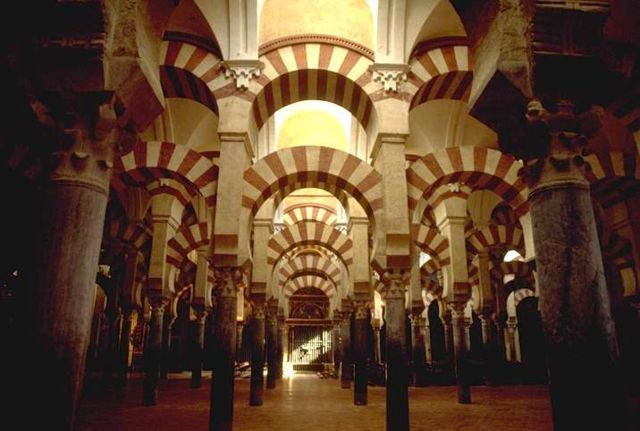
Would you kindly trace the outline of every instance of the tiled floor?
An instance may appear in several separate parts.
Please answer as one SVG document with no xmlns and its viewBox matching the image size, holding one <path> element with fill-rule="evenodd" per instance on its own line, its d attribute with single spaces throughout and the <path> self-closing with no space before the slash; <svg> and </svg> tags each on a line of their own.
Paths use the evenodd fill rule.
<svg viewBox="0 0 640 431">
<path fill-rule="evenodd" d="M 291 379 L 285 379 L 277 389 L 265 391 L 265 404 L 260 407 L 248 407 L 249 383 L 247 379 L 236 379 L 235 429 L 243 431 L 262 430 L 335 430 L 348 431 L 361 430 L 372 431 L 385 429 L 385 389 L 380 387 L 369 387 L 369 405 L 364 407 L 352 405 L 352 391 L 340 389 L 338 380 L 320 378 L 315 375 L 296 375 Z M 539 431 L 552 429 L 547 386 L 510 386 L 506 387 L 473 387 L 473 405 L 460 405 L 456 403 L 456 387 L 410 388 L 411 431 L 428 430 L 498 430 Z M 80 407 L 77 427 L 79 431 L 125 430 L 130 431 L 176 431 L 183 430 L 196 431 L 208 429 L 209 379 L 201 389 L 190 389 L 186 374 L 161 382 L 158 406 L 141 407 L 141 380 L 132 378 L 121 400 L 108 399 L 87 393 Z"/>
</svg>

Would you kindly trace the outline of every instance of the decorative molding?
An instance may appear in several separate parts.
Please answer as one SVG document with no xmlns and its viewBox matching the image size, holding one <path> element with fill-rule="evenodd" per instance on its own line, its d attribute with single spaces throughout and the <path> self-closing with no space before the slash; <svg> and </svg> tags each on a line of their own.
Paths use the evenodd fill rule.
<svg viewBox="0 0 640 431">
<path fill-rule="evenodd" d="M 247 90 L 251 79 L 260 77 L 264 64 L 258 60 L 248 59 L 237 59 L 235 60 L 227 60 L 223 62 L 223 66 L 226 78 L 233 78 L 236 82 L 236 89 Z"/>
<path fill-rule="evenodd" d="M 279 38 L 263 44 L 259 47 L 259 56 L 263 56 L 270 52 L 286 46 L 314 43 L 323 43 L 343 47 L 355 51 L 372 60 L 374 59 L 374 51 L 360 44 L 347 39 L 335 36 L 319 34 L 303 34 Z"/>
<path fill-rule="evenodd" d="M 393 91 L 394 92 L 399 92 L 399 88 L 400 84 L 407 80 L 407 73 L 410 69 L 410 66 L 406 64 L 374 63 L 368 68 L 373 74 L 373 81 L 380 82 L 383 86 L 385 92 Z"/>
</svg>

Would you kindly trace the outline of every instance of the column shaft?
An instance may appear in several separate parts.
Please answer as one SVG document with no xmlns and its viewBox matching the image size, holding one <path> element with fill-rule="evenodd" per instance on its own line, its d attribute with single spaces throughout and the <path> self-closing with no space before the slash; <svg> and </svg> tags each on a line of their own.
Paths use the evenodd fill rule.
<svg viewBox="0 0 640 431">
<path fill-rule="evenodd" d="M 250 320 L 251 330 L 251 367 L 250 390 L 250 395 L 249 406 L 260 406 L 263 404 L 264 378 L 263 372 L 264 368 L 265 344 L 265 313 L 263 304 L 254 304 L 254 308 L 252 316 Z"/>
<path fill-rule="evenodd" d="M 164 314 L 164 303 L 159 300 L 154 300 L 152 307 L 151 318 L 149 322 L 149 329 L 144 352 L 144 366 L 145 372 L 143 384 L 143 405 L 148 406 L 152 406 L 157 404 L 157 398 L 158 390 L 157 386 L 160 375 L 160 371 L 162 356 L 162 342 Z"/>
<path fill-rule="evenodd" d="M 466 344 L 464 308 L 461 304 L 454 304 L 451 311 L 452 319 L 453 345 L 454 360 L 455 372 L 457 380 L 458 392 L 458 402 L 462 404 L 470 404 L 471 400 L 470 385 L 467 367 L 467 353 Z"/>
<path fill-rule="evenodd" d="M 351 347 L 352 343 L 351 330 L 351 311 L 345 312 L 343 311 L 344 315 L 340 326 L 341 346 L 342 352 L 341 371 L 340 376 L 341 384 L 341 388 L 346 389 L 350 389 L 353 378 L 352 348 Z"/>
<path fill-rule="evenodd" d="M 387 431 L 397 430 L 401 431 L 409 430 L 408 381 L 407 351 L 406 340 L 406 322 L 404 288 L 401 281 L 391 280 L 391 285 L 398 282 L 399 286 L 392 286 L 385 298 L 386 352 L 386 409 Z"/>
<path fill-rule="evenodd" d="M 191 388 L 198 388 L 202 386 L 202 379 L 203 357 L 205 333 L 205 326 L 207 313 L 203 311 L 198 311 L 196 314 L 196 319 L 194 322 L 194 328 L 193 347 L 192 352 L 193 356 L 192 361 L 192 365 Z"/>
<path fill-rule="evenodd" d="M 267 366 L 267 372 L 266 389 L 274 389 L 276 386 L 276 382 L 278 378 L 278 362 L 279 358 L 278 351 L 278 322 L 275 315 L 269 315 L 266 324 L 266 334 L 265 338 L 266 344 Z"/>
<path fill-rule="evenodd" d="M 367 405 L 368 374 L 367 371 L 367 357 L 368 343 L 367 336 L 369 325 L 369 314 L 365 304 L 356 304 L 354 324 L 353 344 L 353 350 L 352 355 L 354 366 L 354 405 Z"/>
</svg>

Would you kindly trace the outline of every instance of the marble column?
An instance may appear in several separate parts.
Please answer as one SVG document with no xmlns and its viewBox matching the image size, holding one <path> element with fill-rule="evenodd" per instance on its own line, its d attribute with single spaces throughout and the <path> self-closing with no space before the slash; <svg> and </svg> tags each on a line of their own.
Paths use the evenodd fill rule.
<svg viewBox="0 0 640 431">
<path fill-rule="evenodd" d="M 285 352 L 285 347 L 287 340 L 285 328 L 285 318 L 283 310 L 279 307 L 277 317 L 277 329 L 276 346 L 277 350 L 276 369 L 276 379 L 280 381 L 283 377 L 284 368 Z"/>
<path fill-rule="evenodd" d="M 409 430 L 408 376 L 406 327 L 405 294 L 408 283 L 409 271 L 398 271 L 387 272 L 383 281 L 384 287 L 382 294 L 385 303 L 386 379 L 386 430 L 396 430 L 400 431 Z"/>
<path fill-rule="evenodd" d="M 251 355 L 251 368 L 250 389 L 249 406 L 260 406 L 263 404 L 264 382 L 264 378 L 265 336 L 265 306 L 264 301 L 254 300 L 252 314 L 249 322 L 251 326 L 251 339 L 250 343 Z"/>
<path fill-rule="evenodd" d="M 333 372 L 333 376 L 335 377 L 339 376 L 341 357 L 340 334 L 340 324 L 341 320 L 340 311 L 335 310 L 333 314 L 334 318 L 332 330 L 331 335 L 332 346 Z"/>
<path fill-rule="evenodd" d="M 29 299 L 29 321 L 34 331 L 26 337 L 32 350 L 26 354 L 37 361 L 37 367 L 27 370 L 30 380 L 35 383 L 28 399 L 30 405 L 39 406 L 33 420 L 41 421 L 44 417 L 49 428 L 63 431 L 73 429 L 78 401 L 82 387 L 94 305 L 96 276 L 112 165 L 112 149 L 116 140 L 115 130 L 116 118 L 112 108 L 106 104 L 99 105 L 104 96 L 79 96 L 71 102 L 70 112 L 60 114 L 73 122 L 54 134 L 60 137 L 60 147 L 52 155 L 52 169 L 44 186 L 43 197 L 41 235 L 37 248 L 34 267 L 38 270 L 34 275 L 33 297 Z"/>
<path fill-rule="evenodd" d="M 194 333 L 192 355 L 193 353 L 192 363 L 191 388 L 198 388 L 202 386 L 202 376 L 205 328 L 206 318 L 208 313 L 204 307 L 199 305 L 193 306 L 196 317 L 194 324 Z"/>
<path fill-rule="evenodd" d="M 174 316 L 169 313 L 164 313 L 164 319 L 162 329 L 162 353 L 160 361 L 160 378 L 164 379 L 168 379 L 168 373 L 170 366 L 171 349 L 172 335 L 173 326 L 176 320 L 176 316 Z"/>
<path fill-rule="evenodd" d="M 426 334 L 426 320 L 422 315 L 422 310 L 413 308 L 411 316 L 412 353 L 412 360 L 413 382 L 414 386 L 424 386 L 425 384 L 424 378 L 426 371 L 426 346 L 425 342 Z"/>
<path fill-rule="evenodd" d="M 126 384 L 128 376 L 131 341 L 132 322 L 133 318 L 133 312 L 131 308 L 125 307 L 123 310 L 122 331 L 120 339 L 119 354 L 118 379 L 117 384 L 120 390 L 124 388 Z"/>
<path fill-rule="evenodd" d="M 382 364 L 382 357 L 381 340 L 382 342 L 381 335 L 381 319 L 373 318 L 371 320 L 371 325 L 373 330 L 374 340 L 373 339 L 374 345 L 374 359 L 376 364 Z"/>
<path fill-rule="evenodd" d="M 145 373 L 143 383 L 143 405 L 148 406 L 157 405 L 158 381 L 160 377 L 160 370 L 162 358 L 163 342 L 163 328 L 165 308 L 167 304 L 166 299 L 158 296 L 149 297 L 149 301 L 151 308 L 151 317 L 149 323 L 149 328 L 144 351 L 144 365 Z"/>
<path fill-rule="evenodd" d="M 217 267 L 215 271 L 214 287 L 216 296 L 216 302 L 214 316 L 214 325 L 213 374 L 211 385 L 210 408 L 210 431 L 231 431 L 233 426 L 234 373 L 236 350 L 237 295 L 242 278 L 242 274 L 239 268 L 233 267 Z"/>
<path fill-rule="evenodd" d="M 589 183 L 584 176 L 586 165 L 582 155 L 589 138 L 598 132 L 604 112 L 600 107 L 581 114 L 575 114 L 571 102 L 562 100 L 558 103 L 556 112 L 549 113 L 538 100 L 529 103 L 526 117 L 530 125 L 525 157 L 525 166 L 520 172 L 529 189 L 528 199 L 536 256 L 537 279 L 540 292 L 539 307 L 547 346 L 553 421 L 555 430 L 584 429 L 619 429 L 623 404 L 616 372 L 619 353 L 592 204 Z"/>
<path fill-rule="evenodd" d="M 267 307 L 266 330 L 265 340 L 266 342 L 267 370 L 266 389 L 273 389 L 276 387 L 276 383 L 278 376 L 278 339 L 277 300 L 273 303 L 270 299 Z"/>
<path fill-rule="evenodd" d="M 485 371 L 484 375 L 486 383 L 490 385 L 494 383 L 494 377 L 496 357 L 492 327 L 492 314 L 486 313 L 478 315 L 480 322 L 483 347 L 482 352 L 484 363 Z"/>
<path fill-rule="evenodd" d="M 368 395 L 367 391 L 368 387 L 367 359 L 368 341 L 369 315 L 368 301 L 362 300 L 356 300 L 354 303 L 354 325 L 352 347 L 353 345 L 352 357 L 354 368 L 354 405 L 367 405 L 368 401 Z"/>
<path fill-rule="evenodd" d="M 460 303 L 450 303 L 449 306 L 451 313 L 451 323 L 453 339 L 453 350 L 454 368 L 457 381 L 458 393 L 458 402 L 461 404 L 470 404 L 471 400 L 470 383 L 468 374 L 467 355 L 465 328 L 465 318 L 464 311 L 465 305 Z"/>
<path fill-rule="evenodd" d="M 340 379 L 340 386 L 344 389 L 350 389 L 353 378 L 353 365 L 351 327 L 351 320 L 353 309 L 351 302 L 342 300 L 342 310 L 341 314 L 342 320 L 340 324 L 340 332 L 342 355 Z"/>
</svg>

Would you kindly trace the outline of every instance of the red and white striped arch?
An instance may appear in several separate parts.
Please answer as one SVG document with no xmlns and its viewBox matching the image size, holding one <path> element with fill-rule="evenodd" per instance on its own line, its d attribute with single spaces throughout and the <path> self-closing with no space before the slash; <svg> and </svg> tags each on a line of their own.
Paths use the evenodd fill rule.
<svg viewBox="0 0 640 431">
<path fill-rule="evenodd" d="M 526 288 L 522 288 L 510 293 L 506 301 L 506 306 L 507 314 L 512 317 L 517 317 L 517 307 L 523 300 L 527 298 L 536 297 L 535 293 L 533 290 Z"/>
<path fill-rule="evenodd" d="M 423 43 L 414 53 L 409 63 L 411 67 L 405 87 L 408 100 L 411 100 L 410 110 L 431 100 L 442 99 L 448 99 L 468 101 L 470 95 L 473 76 L 468 45 L 465 38 L 443 38 Z"/>
<path fill-rule="evenodd" d="M 120 242 L 130 245 L 138 251 L 141 251 L 145 248 L 150 245 L 152 234 L 148 228 L 136 222 L 132 222 L 120 219 L 122 220 L 112 220 L 109 226 L 109 237 L 112 242 Z"/>
<path fill-rule="evenodd" d="M 476 230 L 467 239 L 467 245 L 470 252 L 475 254 L 481 251 L 487 250 L 491 247 L 497 245 L 502 245 L 511 247 L 524 256 L 524 238 L 522 228 L 510 225 L 490 225 Z"/>
<path fill-rule="evenodd" d="M 370 95 L 379 85 L 372 83 L 372 75 L 368 68 L 374 61 L 356 50 L 326 43 L 297 43 L 292 45 L 276 48 L 265 53 L 259 58 L 265 65 L 260 77 L 252 82 L 249 91 L 255 95 L 252 108 L 254 121 L 259 129 L 276 111 L 285 106 L 303 100 L 318 99 L 338 104 L 352 113 L 366 130 L 374 114 L 373 102 Z"/>
<path fill-rule="evenodd" d="M 640 86 L 633 91 L 611 105 L 606 109 L 612 114 L 626 127 L 633 138 L 639 151 L 640 149 Z"/>
<path fill-rule="evenodd" d="M 337 292 L 336 286 L 329 280 L 317 275 L 308 274 L 292 278 L 284 285 L 284 296 L 287 298 L 291 297 L 296 291 L 302 288 L 309 287 L 317 288 L 325 293 L 331 299 Z"/>
<path fill-rule="evenodd" d="M 116 159 L 114 166 L 114 175 L 112 179 L 112 187 L 119 191 L 123 190 L 127 185 L 142 186 L 159 179 L 166 178 L 174 179 L 183 184 L 188 189 L 196 189 L 204 197 L 208 204 L 213 205 L 215 201 L 217 189 L 218 167 L 201 154 L 182 145 L 167 142 L 153 141 L 138 141 L 129 152 Z"/>
<path fill-rule="evenodd" d="M 587 170 L 586 175 L 587 180 L 592 183 L 608 178 L 619 177 L 626 177 L 632 179 L 640 180 L 640 157 L 635 154 L 626 154 L 619 152 L 609 152 L 605 153 L 592 154 L 585 157 L 585 160 L 589 163 L 590 169 Z"/>
<path fill-rule="evenodd" d="M 187 259 L 187 255 L 192 251 L 209 244 L 212 233 L 211 224 L 207 223 L 198 223 L 188 226 L 182 226 L 176 233 L 173 238 L 169 240 L 166 261 L 177 268 L 182 268 L 185 259 Z"/>
<path fill-rule="evenodd" d="M 427 226 L 421 223 L 412 225 L 412 233 L 415 243 L 421 250 L 430 255 L 431 258 L 437 260 L 439 265 L 441 266 L 449 263 L 449 244 L 448 239 L 441 235 L 439 230 L 434 227 Z"/>
<path fill-rule="evenodd" d="M 279 261 L 283 255 L 296 247 L 303 245 L 319 245 L 325 247 L 335 253 L 343 262 L 345 267 L 349 268 L 353 260 L 353 247 L 352 240 L 346 235 L 339 230 L 320 222 L 315 221 L 303 221 L 287 227 L 271 237 L 268 243 L 267 258 L 268 264 L 274 264 Z"/>
<path fill-rule="evenodd" d="M 305 204 L 288 208 L 283 215 L 283 220 L 286 224 L 291 225 L 301 221 L 312 220 L 319 221 L 328 225 L 335 225 L 337 218 L 335 210 L 319 204 Z"/>
<path fill-rule="evenodd" d="M 166 66 L 184 70 L 189 72 L 195 77 L 202 81 L 217 100 L 234 95 L 244 98 L 248 100 L 252 100 L 253 96 L 237 90 L 235 82 L 226 78 L 221 59 L 214 53 L 203 48 L 186 42 L 170 41 L 163 41 L 161 45 L 161 57 L 163 60 L 161 66 Z"/>
<path fill-rule="evenodd" d="M 523 215 L 528 209 L 526 191 L 526 186 L 517 174 L 523 164 L 511 156 L 490 148 L 470 146 L 448 148 L 428 154 L 414 162 L 407 171 L 409 210 L 414 211 L 418 205 L 419 200 L 429 198 L 434 189 L 445 183 L 462 183 L 475 190 L 480 189 L 492 190 L 514 209 L 516 215 Z"/>
<path fill-rule="evenodd" d="M 279 271 L 279 285 L 284 285 L 289 279 L 302 272 L 320 272 L 325 274 L 336 286 L 340 286 L 342 278 L 342 273 L 340 267 L 333 261 L 325 257 L 313 254 L 315 255 L 303 255 L 293 259 L 286 263 Z"/>
<path fill-rule="evenodd" d="M 244 174 L 244 186 L 242 200 L 242 205 L 253 216 L 266 200 L 277 193 L 285 196 L 294 190 L 311 187 L 324 189 L 337 196 L 341 190 L 348 193 L 363 207 L 368 216 L 375 221 L 377 213 L 381 210 L 383 204 L 380 173 L 371 166 L 351 154 L 333 148 L 314 146 L 306 146 L 283 149 L 268 155 L 246 170 Z"/>
</svg>

